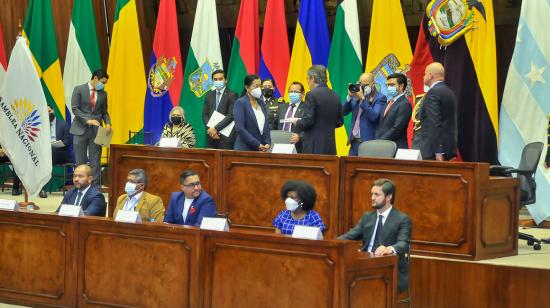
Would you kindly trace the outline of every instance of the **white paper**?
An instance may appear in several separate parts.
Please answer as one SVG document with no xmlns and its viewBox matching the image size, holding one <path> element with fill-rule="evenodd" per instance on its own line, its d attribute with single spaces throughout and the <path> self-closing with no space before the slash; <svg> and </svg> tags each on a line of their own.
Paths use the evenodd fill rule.
<svg viewBox="0 0 550 308">
<path fill-rule="evenodd" d="M 58 214 L 60 216 L 66 216 L 77 217 L 84 216 L 81 206 L 72 205 L 68 204 L 62 204 Z"/>
<path fill-rule="evenodd" d="M 293 238 L 297 238 L 315 240 L 322 240 L 323 236 L 321 231 L 319 227 L 315 227 L 299 225 L 295 225 L 292 235 Z"/>
<path fill-rule="evenodd" d="M 286 119 L 281 119 L 280 122 L 283 123 L 291 123 L 295 120 L 296 121 L 301 120 L 301 118 L 288 118 Z"/>
<path fill-rule="evenodd" d="M 54 148 L 61 148 L 65 147 L 65 145 L 62 140 L 57 140 L 53 142 L 52 141 L 51 146 Z"/>
<path fill-rule="evenodd" d="M 221 231 L 227 231 L 229 230 L 229 226 L 226 218 L 205 217 L 204 216 L 200 226 L 200 229 L 208 230 Z"/>
<path fill-rule="evenodd" d="M 233 129 L 235 124 L 233 120 L 232 122 L 225 127 L 221 130 L 220 131 L 221 134 L 227 137 L 229 137 Z"/>
<path fill-rule="evenodd" d="M 104 127 L 100 126 L 98 126 L 98 130 L 94 142 L 99 145 L 106 147 L 109 147 L 113 134 L 113 130 L 111 129 L 110 133 L 107 133 L 107 131 Z"/>
<path fill-rule="evenodd" d="M 179 145 L 179 139 L 177 138 L 161 138 L 159 144 L 160 147 L 164 147 L 177 148 Z"/>
<path fill-rule="evenodd" d="M 119 210 L 115 218 L 115 221 L 119 222 L 134 223 L 141 223 L 142 221 L 140 216 L 138 212 L 135 211 Z"/>
<path fill-rule="evenodd" d="M 416 149 L 398 149 L 396 154 L 395 157 L 396 159 L 407 160 L 422 160 L 420 150 Z"/>
<path fill-rule="evenodd" d="M 0 210 L 17 211 L 19 210 L 18 204 L 16 200 L 0 199 Z"/>
<path fill-rule="evenodd" d="M 295 144 L 285 144 L 277 143 L 273 145 L 271 153 L 288 154 L 295 154 L 297 153 L 296 149 Z"/>
<path fill-rule="evenodd" d="M 210 127 L 214 127 L 222 121 L 225 117 L 224 115 L 216 111 L 214 111 L 208 122 L 206 126 L 210 128 Z M 233 121 L 221 130 L 219 132 L 223 135 L 227 137 L 229 137 L 233 129 L 234 125 L 234 121 Z"/>
</svg>

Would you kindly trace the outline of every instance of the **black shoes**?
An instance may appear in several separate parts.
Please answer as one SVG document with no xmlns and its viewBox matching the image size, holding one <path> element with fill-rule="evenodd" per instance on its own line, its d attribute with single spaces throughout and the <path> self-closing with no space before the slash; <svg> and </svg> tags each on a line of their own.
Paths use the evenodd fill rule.
<svg viewBox="0 0 550 308">
<path fill-rule="evenodd" d="M 20 195 L 22 194 L 21 190 L 22 189 L 18 188 L 13 187 L 12 190 L 12 194 L 13 196 Z"/>
<path fill-rule="evenodd" d="M 47 198 L 47 193 L 43 190 L 41 190 L 39 194 L 39 197 L 42 198 Z"/>
</svg>

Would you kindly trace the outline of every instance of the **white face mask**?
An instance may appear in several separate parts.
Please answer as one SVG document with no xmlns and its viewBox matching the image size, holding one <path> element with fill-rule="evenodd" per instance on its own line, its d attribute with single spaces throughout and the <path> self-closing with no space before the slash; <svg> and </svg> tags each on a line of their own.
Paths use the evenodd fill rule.
<svg viewBox="0 0 550 308">
<path fill-rule="evenodd" d="M 288 210 L 292 212 L 293 212 L 300 206 L 298 202 L 290 197 L 285 200 L 285 204 L 287 209 Z"/>
<path fill-rule="evenodd" d="M 131 195 L 135 193 L 136 192 L 136 188 L 137 184 L 128 182 L 126 182 L 125 189 L 125 193 L 126 191 L 127 195 Z"/>
<path fill-rule="evenodd" d="M 262 90 L 260 88 L 256 88 L 250 91 L 251 96 L 257 99 L 260 99 L 262 95 Z"/>
<path fill-rule="evenodd" d="M 372 90 L 373 89 L 369 86 L 365 86 L 365 95 L 367 95 L 367 96 L 371 94 Z"/>
<path fill-rule="evenodd" d="M 425 93 L 426 93 L 430 90 L 430 86 L 428 86 L 424 84 L 423 88 L 424 92 Z"/>
</svg>

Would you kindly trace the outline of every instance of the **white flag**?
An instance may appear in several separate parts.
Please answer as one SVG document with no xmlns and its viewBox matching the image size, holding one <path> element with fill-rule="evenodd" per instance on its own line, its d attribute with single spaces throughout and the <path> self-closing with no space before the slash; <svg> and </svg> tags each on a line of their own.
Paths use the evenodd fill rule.
<svg viewBox="0 0 550 308">
<path fill-rule="evenodd" d="M 32 198 L 38 195 L 41 189 L 51 179 L 52 166 L 50 132 L 50 125 L 45 96 L 25 38 L 19 36 L 11 54 L 0 98 L 0 143 L 9 158 L 16 172 L 28 193 Z"/>
</svg>

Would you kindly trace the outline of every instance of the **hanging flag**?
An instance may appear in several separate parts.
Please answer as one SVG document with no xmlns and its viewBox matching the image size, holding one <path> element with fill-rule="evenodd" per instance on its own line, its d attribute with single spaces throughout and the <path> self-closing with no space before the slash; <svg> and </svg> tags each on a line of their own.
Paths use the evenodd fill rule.
<svg viewBox="0 0 550 308">
<path fill-rule="evenodd" d="M 334 30 L 328 63 L 329 78 L 334 90 L 340 97 L 344 102 L 348 93 L 348 84 L 356 82 L 362 72 L 363 68 L 357 5 L 357 0 L 344 0 L 337 8 Z M 350 129 L 351 113 L 345 117 L 345 126 L 336 129 L 336 145 L 338 155 L 346 155 L 349 150 L 347 143 L 347 133 Z"/>
<path fill-rule="evenodd" d="M 109 55 L 108 68 L 109 80 L 105 88 L 108 94 L 108 109 L 113 128 L 112 143 L 127 143 L 129 131 L 140 131 L 143 127 L 143 115 L 146 84 L 142 51 L 135 0 L 117 0 L 112 35 L 112 41 Z"/>
<path fill-rule="evenodd" d="M 202 119 L 202 113 L 204 101 L 204 95 L 212 88 L 213 84 L 211 77 L 212 72 L 217 69 L 223 69 L 220 47 L 215 0 L 198 0 L 192 34 L 190 47 L 187 58 L 184 74 L 184 79 L 181 97 L 180 104 L 185 110 L 187 120 L 193 127 L 197 142 L 195 147 L 204 147 L 206 142 L 205 125 Z"/>
<path fill-rule="evenodd" d="M 427 4 L 425 17 L 421 26 L 411 73 L 412 82 L 415 88 L 420 88 L 423 84 L 422 79 L 425 67 L 430 58 L 443 64 L 445 68 L 445 82 L 454 92 L 458 100 L 458 149 L 462 158 L 466 161 L 497 163 L 498 112 L 497 91 L 496 51 L 495 42 L 494 19 L 492 1 L 464 1 L 432 0 Z"/>
<path fill-rule="evenodd" d="M 547 140 L 547 132 L 550 113 L 550 103 L 547 99 L 550 95 L 550 88 L 548 84 L 550 80 L 550 43 L 547 32 L 550 22 L 547 18 L 550 14 L 550 4 L 546 1 L 523 1 L 518 26 L 515 48 L 508 71 L 500 113 L 500 123 L 499 158 L 501 165 L 517 167 L 521 158 L 521 152 L 524 146 L 528 143 Z M 537 225 L 550 215 L 550 172 L 542 166 L 544 161 L 544 152 L 534 178 L 537 184 L 535 204 L 526 206 Z"/>
<path fill-rule="evenodd" d="M 258 4 L 258 0 L 241 0 L 240 7 L 236 28 L 228 70 L 228 88 L 237 93 L 241 93 L 244 87 L 244 79 L 247 74 L 257 74 L 259 63 L 259 27 Z"/>
<path fill-rule="evenodd" d="M 73 116 L 71 108 L 71 97 L 75 87 L 89 81 L 93 71 L 102 68 L 97 36 L 92 0 L 81 0 L 79 1 L 74 1 L 68 39 L 66 56 L 63 74 L 64 95 L 66 107 L 68 111 L 66 119 L 68 123 Z"/>
<path fill-rule="evenodd" d="M 0 23 L 0 88 L 2 88 L 4 77 L 6 73 L 7 67 L 7 60 L 4 42 L 2 25 Z"/>
<path fill-rule="evenodd" d="M 274 97 L 281 97 L 285 92 L 286 88 L 288 71 L 290 59 L 286 22 L 284 1 L 267 1 L 264 22 L 262 39 L 259 71 L 259 75 L 262 79 L 269 78 L 274 80 L 275 84 L 275 88 Z"/>
<path fill-rule="evenodd" d="M 172 108 L 179 104 L 183 80 L 183 73 L 179 40 L 176 4 L 175 0 L 161 0 L 160 3 L 151 58 L 147 80 L 147 86 L 145 102 L 144 119 L 144 131 L 153 133 L 153 143 L 159 141 L 164 125 L 168 120 L 169 114 Z"/>
<path fill-rule="evenodd" d="M 29 47 L 32 54 L 37 71 L 41 81 L 45 96 L 49 106 L 51 106 L 57 116 L 65 119 L 66 111 L 61 70 L 59 59 L 51 4 L 50 0 L 30 0 L 26 14 L 23 30 L 23 34 L 28 40 Z"/>
<path fill-rule="evenodd" d="M 44 94 L 42 85 L 25 38 L 19 37 L 11 54 L 5 82 L 0 92 L 0 145 L 10 160 L 16 173 L 19 177 L 30 197 L 36 197 L 44 186 L 51 178 L 52 168 L 50 126 L 46 98 Z"/>
</svg>

